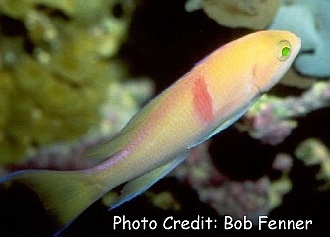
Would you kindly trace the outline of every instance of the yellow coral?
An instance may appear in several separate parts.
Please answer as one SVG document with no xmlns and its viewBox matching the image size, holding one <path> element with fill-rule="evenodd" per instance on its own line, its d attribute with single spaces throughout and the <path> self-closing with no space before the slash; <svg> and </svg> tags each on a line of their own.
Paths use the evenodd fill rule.
<svg viewBox="0 0 330 237">
<path fill-rule="evenodd" d="M 296 149 L 295 152 L 296 157 L 300 160 L 307 166 L 319 165 L 320 169 L 316 176 L 317 179 L 325 181 L 325 183 L 319 187 L 319 190 L 328 190 L 330 186 L 330 150 L 323 142 L 316 138 L 308 138 L 299 144 Z"/>
<path fill-rule="evenodd" d="M 0 2 L 0 12 L 4 18 L 13 24 L 12 34 L 7 35 L 5 31 L 0 32 L 0 157 L 0 163 L 8 164 L 21 160 L 26 154 L 39 146 L 56 142 L 74 140 L 85 134 L 101 120 L 101 108 L 106 99 L 108 84 L 118 80 L 111 71 L 112 58 L 117 52 L 126 35 L 131 15 L 134 9 L 133 1 L 101 0 L 90 1 L 72 0 L 5 0 Z M 115 12 L 115 8 L 120 8 L 120 14 Z M 9 24 L 3 26 L 8 28 Z"/>
</svg>

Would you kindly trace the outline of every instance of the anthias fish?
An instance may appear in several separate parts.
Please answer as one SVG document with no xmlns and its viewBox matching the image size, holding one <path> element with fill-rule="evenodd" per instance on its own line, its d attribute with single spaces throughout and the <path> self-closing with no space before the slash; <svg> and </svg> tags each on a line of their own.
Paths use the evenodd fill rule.
<svg viewBox="0 0 330 237">
<path fill-rule="evenodd" d="M 156 97 L 131 119 L 127 125 L 112 139 L 92 149 L 89 155 L 105 160 L 98 165 L 88 169 L 76 171 L 25 170 L 12 173 L 2 178 L 0 182 L 14 181 L 22 184 L 35 191 L 48 212 L 57 219 L 59 226 L 63 226 L 73 220 L 89 206 L 113 188 L 126 183 L 119 198 L 109 209 L 116 207 L 143 192 L 179 164 L 187 155 L 190 149 L 208 139 L 215 134 L 226 128 L 240 118 L 259 97 L 277 83 L 293 62 L 300 48 L 300 39 L 292 33 L 287 31 L 259 31 L 233 41 L 217 49 L 197 64 L 187 73 L 172 85 Z"/>
</svg>

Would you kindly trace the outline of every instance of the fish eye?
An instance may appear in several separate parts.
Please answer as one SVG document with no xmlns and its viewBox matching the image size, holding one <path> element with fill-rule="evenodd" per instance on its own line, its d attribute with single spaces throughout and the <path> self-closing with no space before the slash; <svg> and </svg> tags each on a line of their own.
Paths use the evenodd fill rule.
<svg viewBox="0 0 330 237">
<path fill-rule="evenodd" d="M 286 40 L 283 40 L 279 42 L 277 48 L 277 56 L 280 61 L 284 61 L 285 60 L 290 56 L 291 52 L 291 46 L 290 42 Z"/>
</svg>

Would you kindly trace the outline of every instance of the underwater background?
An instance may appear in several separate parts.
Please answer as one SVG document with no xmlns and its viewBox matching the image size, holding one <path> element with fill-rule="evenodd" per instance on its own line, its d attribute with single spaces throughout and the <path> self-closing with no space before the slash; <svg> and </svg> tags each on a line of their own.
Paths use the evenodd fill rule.
<svg viewBox="0 0 330 237">
<path fill-rule="evenodd" d="M 82 159 L 82 154 L 87 148 L 119 131 L 127 122 L 147 101 L 170 85 L 193 67 L 195 63 L 221 45 L 256 30 L 281 29 L 294 31 L 302 40 L 302 49 L 292 68 L 277 86 L 259 100 L 242 119 L 210 140 L 193 149 L 188 158 L 169 175 L 154 185 L 145 193 L 109 212 L 106 203 L 111 203 L 112 193 L 95 203 L 74 221 L 62 236 L 101 236 L 113 234 L 113 217 L 125 215 L 128 220 L 163 220 L 169 216 L 179 219 L 194 220 L 198 215 L 217 219 L 220 232 L 225 214 L 241 220 L 244 216 L 256 221 L 261 214 L 275 220 L 312 220 L 311 230 L 326 230 L 328 221 L 325 217 L 330 209 L 330 140 L 329 136 L 330 66 L 330 45 L 330 0 L 324 0 L 238 0 L 234 1 L 226 0 L 74 0 L 0 0 L 0 176 L 25 168 L 42 168 L 62 170 L 82 169 L 95 165 L 97 161 Z M 46 213 L 33 192 L 22 187 L 6 187 L 0 187 L 0 234 L 48 235 L 52 234 L 52 220 Z"/>
</svg>

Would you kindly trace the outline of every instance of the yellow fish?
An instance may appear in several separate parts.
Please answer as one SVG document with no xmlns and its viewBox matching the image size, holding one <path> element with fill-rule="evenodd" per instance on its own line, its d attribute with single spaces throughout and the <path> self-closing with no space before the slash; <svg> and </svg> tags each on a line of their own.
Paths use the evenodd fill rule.
<svg viewBox="0 0 330 237">
<path fill-rule="evenodd" d="M 143 192 L 179 164 L 189 153 L 190 148 L 194 147 L 230 125 L 240 118 L 259 97 L 277 83 L 293 62 L 301 46 L 300 39 L 290 32 L 286 31 L 260 31 L 248 35 L 220 47 L 200 62 L 190 71 L 155 98 L 130 120 L 126 127 L 112 139 L 91 150 L 89 154 L 96 158 L 107 159 L 102 163 L 86 170 L 72 171 L 27 170 L 15 172 L 1 179 L 0 182 L 15 181 L 23 184 L 36 192 L 48 212 L 55 217 L 60 227 L 73 220 L 95 201 L 112 189 L 126 182 L 119 199 L 109 208 L 115 207 Z"/>
</svg>

